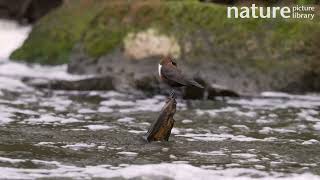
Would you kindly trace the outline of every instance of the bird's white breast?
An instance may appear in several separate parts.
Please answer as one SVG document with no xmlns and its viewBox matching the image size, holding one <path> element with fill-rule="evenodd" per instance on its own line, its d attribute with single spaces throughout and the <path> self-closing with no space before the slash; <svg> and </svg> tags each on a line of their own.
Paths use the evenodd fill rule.
<svg viewBox="0 0 320 180">
<path fill-rule="evenodd" d="M 159 64 L 158 67 L 159 76 L 161 77 L 161 71 L 162 65 Z"/>
</svg>

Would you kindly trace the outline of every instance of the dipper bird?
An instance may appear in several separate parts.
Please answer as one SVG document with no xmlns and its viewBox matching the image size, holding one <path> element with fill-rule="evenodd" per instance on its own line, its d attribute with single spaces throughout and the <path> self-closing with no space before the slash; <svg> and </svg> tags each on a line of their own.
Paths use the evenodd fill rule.
<svg viewBox="0 0 320 180">
<path fill-rule="evenodd" d="M 177 65 L 170 56 L 166 56 L 168 57 L 164 57 L 160 62 L 158 66 L 158 68 L 160 79 L 171 87 L 173 88 L 175 87 L 190 86 L 194 86 L 200 88 L 205 88 L 197 82 L 192 79 L 188 78 L 184 75 L 182 73 L 177 67 Z M 174 94 L 174 91 L 172 91 L 171 94 Z"/>
</svg>

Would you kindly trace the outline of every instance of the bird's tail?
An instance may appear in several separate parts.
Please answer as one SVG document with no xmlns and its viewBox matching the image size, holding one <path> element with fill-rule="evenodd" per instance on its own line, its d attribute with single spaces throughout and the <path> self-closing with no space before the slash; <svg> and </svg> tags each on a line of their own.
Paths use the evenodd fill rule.
<svg viewBox="0 0 320 180">
<path fill-rule="evenodd" d="M 193 80 L 190 80 L 189 83 L 190 85 L 203 89 L 204 87 L 200 84 L 197 82 Z"/>
</svg>

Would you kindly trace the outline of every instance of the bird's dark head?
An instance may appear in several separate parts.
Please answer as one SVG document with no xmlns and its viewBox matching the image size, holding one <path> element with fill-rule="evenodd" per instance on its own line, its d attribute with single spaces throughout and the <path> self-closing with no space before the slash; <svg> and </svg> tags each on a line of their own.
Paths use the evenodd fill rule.
<svg viewBox="0 0 320 180">
<path fill-rule="evenodd" d="M 176 66 L 178 65 L 174 62 L 172 57 L 170 56 L 166 56 L 162 58 L 160 62 L 161 67 L 162 65 L 166 65 L 171 64 L 175 66 Z"/>
</svg>

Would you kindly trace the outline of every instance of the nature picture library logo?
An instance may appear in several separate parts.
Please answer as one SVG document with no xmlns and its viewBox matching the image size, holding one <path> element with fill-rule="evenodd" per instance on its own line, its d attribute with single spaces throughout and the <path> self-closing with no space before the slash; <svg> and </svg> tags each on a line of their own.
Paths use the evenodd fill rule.
<svg viewBox="0 0 320 180">
<path fill-rule="evenodd" d="M 275 6 L 273 7 L 261 7 L 257 6 L 254 4 L 252 4 L 251 7 L 228 7 L 227 10 L 227 17 L 230 18 L 276 18 L 280 16 L 280 17 L 285 18 L 306 19 L 314 20 L 315 16 L 315 6 L 297 5 L 290 7 L 286 6 L 280 7 Z"/>
</svg>

